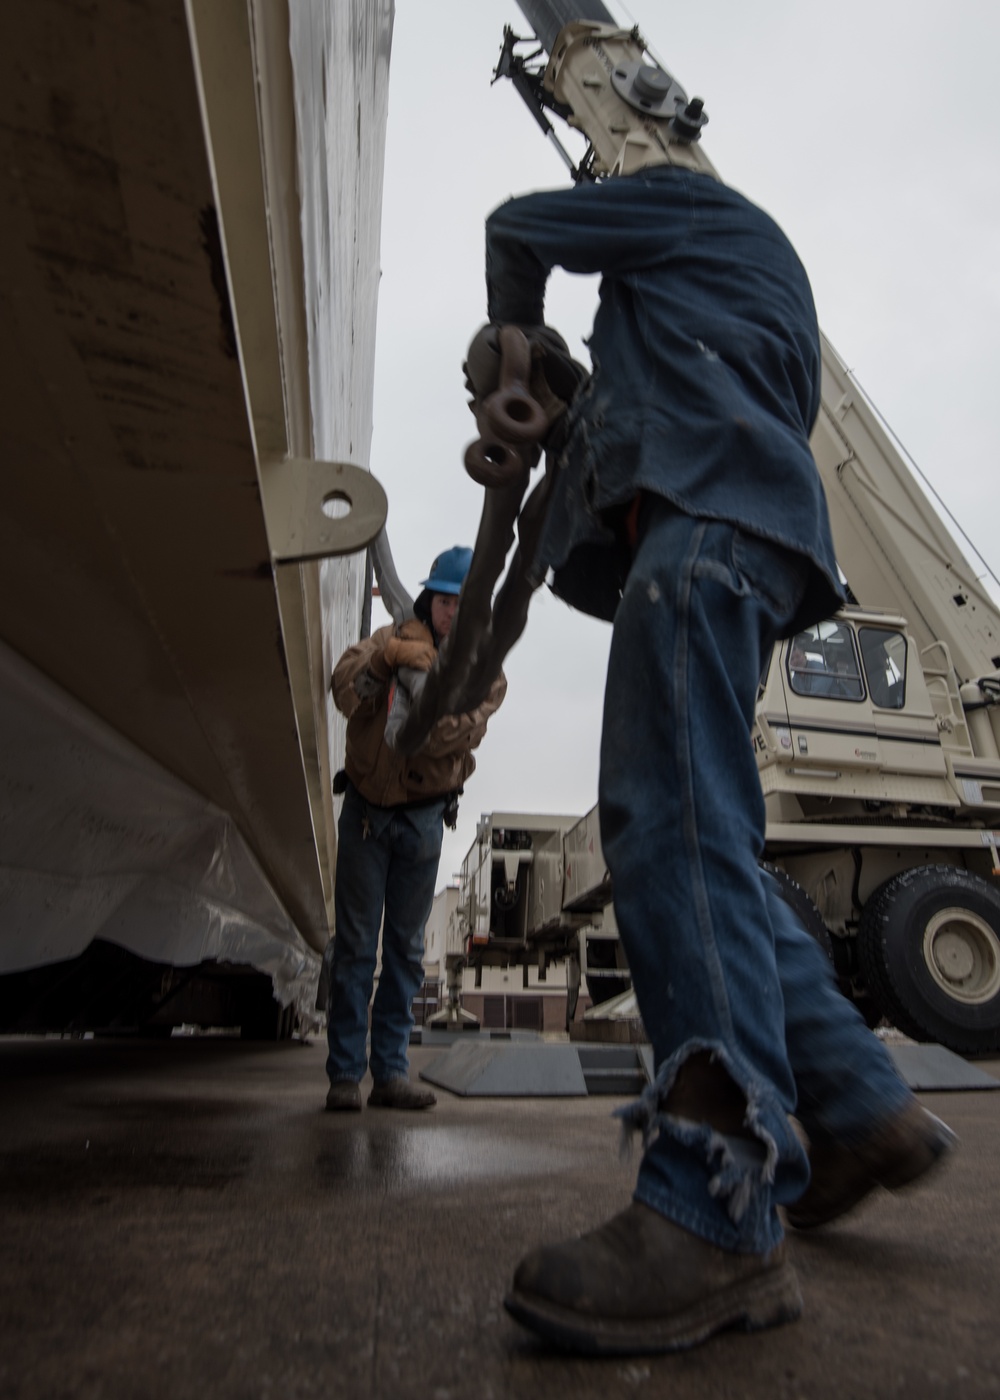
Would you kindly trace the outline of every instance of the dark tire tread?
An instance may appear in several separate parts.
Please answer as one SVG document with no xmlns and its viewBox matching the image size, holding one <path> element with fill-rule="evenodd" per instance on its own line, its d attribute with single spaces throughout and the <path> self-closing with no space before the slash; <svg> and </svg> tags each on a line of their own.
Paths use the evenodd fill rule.
<svg viewBox="0 0 1000 1400">
<path fill-rule="evenodd" d="M 983 893 L 996 904 L 995 930 L 1000 934 L 1000 895 L 982 879 L 957 866 L 939 865 L 917 867 L 890 878 L 871 895 L 863 910 L 858 936 L 860 965 L 865 984 L 895 1028 L 918 1042 L 937 1042 L 960 1054 L 983 1054 L 1000 1049 L 1000 994 L 985 1006 L 993 1010 L 992 1024 L 964 1025 L 941 1009 L 925 1004 L 919 986 L 911 986 L 896 974 L 892 964 L 902 942 L 912 935 L 907 922 L 907 904 L 925 888 L 928 893 L 935 889 L 949 892 L 958 906 L 973 893 Z M 923 967 L 922 953 L 918 962 L 926 978 L 930 976 Z M 963 1008 L 956 1002 L 956 1018 Z"/>
<path fill-rule="evenodd" d="M 804 888 L 782 868 L 768 861 L 760 861 L 760 867 L 773 877 L 779 884 L 784 901 L 798 917 L 806 930 L 821 947 L 833 966 L 834 960 L 832 937 L 815 903 Z"/>
</svg>

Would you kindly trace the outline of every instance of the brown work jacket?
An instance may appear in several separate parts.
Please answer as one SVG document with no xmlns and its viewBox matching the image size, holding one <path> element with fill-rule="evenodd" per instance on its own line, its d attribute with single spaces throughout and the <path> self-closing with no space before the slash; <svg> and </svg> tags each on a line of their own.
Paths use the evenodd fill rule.
<svg viewBox="0 0 1000 1400">
<path fill-rule="evenodd" d="M 389 807 L 432 799 L 460 789 L 476 767 L 472 752 L 484 738 L 488 719 L 501 705 L 508 685 L 502 673 L 495 681 L 485 701 L 471 713 L 442 717 L 434 726 L 420 751 L 408 757 L 389 749 L 383 737 L 388 716 L 390 683 L 377 683 L 370 670 L 372 658 L 383 650 L 394 632 L 409 639 L 432 641 L 431 630 L 415 619 L 398 628 L 389 624 L 347 649 L 334 667 L 332 681 L 335 706 L 348 718 L 345 767 L 348 778 L 366 800 L 378 806 Z M 362 695 L 355 687 L 361 681 Z"/>
</svg>

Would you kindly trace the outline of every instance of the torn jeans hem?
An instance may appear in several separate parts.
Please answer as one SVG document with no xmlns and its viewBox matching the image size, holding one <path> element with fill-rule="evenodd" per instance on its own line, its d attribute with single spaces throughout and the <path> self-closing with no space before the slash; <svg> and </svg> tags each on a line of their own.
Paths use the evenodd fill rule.
<svg viewBox="0 0 1000 1400">
<path fill-rule="evenodd" d="M 724 1248 L 747 1252 L 767 1252 L 782 1236 L 773 1201 L 773 1185 L 781 1151 L 775 1135 L 763 1121 L 769 1113 L 761 1086 L 739 1069 L 730 1053 L 718 1042 L 690 1040 L 661 1065 L 655 1079 L 635 1101 L 615 1111 L 623 1126 L 623 1149 L 631 1133 L 640 1132 L 646 1157 L 637 1188 L 637 1197 L 684 1227 Z M 746 1099 L 744 1122 L 748 1137 L 732 1137 L 717 1131 L 708 1121 L 694 1121 L 668 1112 L 667 1101 L 678 1072 L 689 1056 L 703 1052 L 719 1063 Z M 695 1203 L 690 1186 L 671 1191 L 668 1158 L 680 1163 L 675 1173 L 704 1192 L 702 1209 Z M 775 1105 L 776 1121 L 786 1123 L 784 1154 L 801 1155 L 801 1149 L 781 1108 Z M 691 1199 L 681 1201 L 679 1191 Z"/>
</svg>

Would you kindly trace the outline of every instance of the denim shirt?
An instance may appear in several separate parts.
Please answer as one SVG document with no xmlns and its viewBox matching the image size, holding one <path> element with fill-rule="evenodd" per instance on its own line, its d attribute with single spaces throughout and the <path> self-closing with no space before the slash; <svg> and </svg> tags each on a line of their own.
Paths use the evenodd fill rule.
<svg viewBox="0 0 1000 1400">
<path fill-rule="evenodd" d="M 628 552 L 612 522 L 641 491 L 658 493 L 689 515 L 723 520 L 807 557 L 813 566 L 795 630 L 832 613 L 842 601 L 825 498 L 807 440 L 819 408 L 820 354 L 817 321 L 808 279 L 791 245 L 776 224 L 743 196 L 706 175 L 664 166 L 621 178 L 513 199 L 496 209 L 487 221 L 488 316 L 493 323 L 542 324 L 546 281 L 555 265 L 575 274 L 601 273 L 600 302 L 590 342 L 593 376 L 571 408 L 568 443 L 560 455 L 554 498 L 535 562 L 536 578 L 554 570 L 554 591 L 579 609 L 611 620 L 628 566 Z"/>
</svg>

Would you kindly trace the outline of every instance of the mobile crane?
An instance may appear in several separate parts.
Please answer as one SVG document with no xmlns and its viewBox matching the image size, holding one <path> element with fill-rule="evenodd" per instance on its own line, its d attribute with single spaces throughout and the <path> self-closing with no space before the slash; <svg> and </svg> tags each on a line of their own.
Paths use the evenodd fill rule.
<svg viewBox="0 0 1000 1400">
<path fill-rule="evenodd" d="M 766 854 L 808 893 L 831 933 L 835 964 L 855 996 L 869 999 L 904 1032 L 967 1052 L 1000 1048 L 1000 744 L 1000 611 L 946 531 L 891 436 L 829 345 L 824 343 L 822 407 L 811 443 L 828 499 L 838 558 L 855 603 L 776 648 L 759 694 L 753 740 L 768 816 Z"/>
<path fill-rule="evenodd" d="M 777 870 L 789 901 L 831 954 L 841 985 L 874 1023 L 884 1015 L 907 1034 L 969 1054 L 1000 1050 L 1000 610 L 950 535 L 874 408 L 824 337 L 822 345 L 822 406 L 810 444 L 826 491 L 838 559 L 852 602 L 833 617 L 776 646 L 761 682 L 752 739 L 767 810 L 765 859 Z M 628 173 L 634 152 L 714 174 L 698 139 L 708 115 L 661 66 L 651 63 L 638 29 L 621 30 L 599 0 L 541 0 L 518 0 L 542 47 L 522 58 L 508 29 L 496 76 L 510 77 L 577 180 Z M 615 942 L 610 882 L 602 859 L 596 808 L 581 819 L 485 817 L 462 873 L 460 948 L 452 961 L 544 963 L 559 955 L 582 960 L 595 1002 L 626 985 L 627 968 Z M 547 120 L 550 111 L 584 132 L 590 145 L 575 164 Z"/>
</svg>

